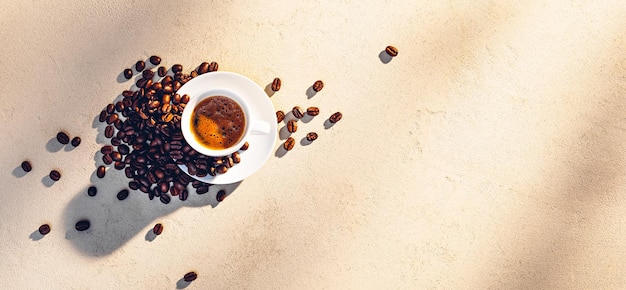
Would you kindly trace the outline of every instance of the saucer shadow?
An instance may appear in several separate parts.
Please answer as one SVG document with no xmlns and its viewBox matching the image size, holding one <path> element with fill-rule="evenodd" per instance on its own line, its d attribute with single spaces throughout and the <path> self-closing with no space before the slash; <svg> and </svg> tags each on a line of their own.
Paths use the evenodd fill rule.
<svg viewBox="0 0 626 290">
<path fill-rule="evenodd" d="M 388 54 L 387 54 L 385 50 L 382 50 L 379 54 L 378 56 L 380 60 L 383 64 L 387 64 L 388 63 L 392 60 L 392 57 Z"/>
<path fill-rule="evenodd" d="M 63 144 L 59 143 L 56 137 L 52 137 L 46 144 L 45 147 L 48 152 L 54 153 L 60 151 L 64 146 Z"/>
<path fill-rule="evenodd" d="M 328 118 L 326 121 L 325 119 L 324 126 L 325 129 L 329 129 L 335 125 L 335 123 L 330 122 L 330 121 Z"/>
<path fill-rule="evenodd" d="M 306 93 L 306 94 L 308 98 L 309 99 L 310 99 L 316 95 L 318 93 L 313 90 L 313 86 L 311 84 L 311 86 L 307 88 Z"/>
<path fill-rule="evenodd" d="M 276 92 L 271 89 L 272 83 L 271 81 L 265 88 L 264 90 L 269 97 L 272 97 L 275 93 Z"/>
<path fill-rule="evenodd" d="M 29 235 L 29 238 L 33 241 L 37 241 L 41 240 L 45 236 L 40 233 L 38 229 Z"/>
<path fill-rule="evenodd" d="M 53 184 L 54 186 L 55 181 L 52 180 L 49 176 L 50 175 L 45 175 L 41 180 L 42 183 L 45 187 L 50 188 Z"/>
<path fill-rule="evenodd" d="M 20 164 L 12 170 L 12 173 L 14 177 L 20 178 L 26 175 L 27 173 L 22 169 L 21 164 Z"/>
<path fill-rule="evenodd" d="M 176 284 L 176 289 L 184 289 L 188 287 L 192 282 L 188 282 L 184 281 L 184 278 L 182 278 L 178 280 Z"/>
</svg>

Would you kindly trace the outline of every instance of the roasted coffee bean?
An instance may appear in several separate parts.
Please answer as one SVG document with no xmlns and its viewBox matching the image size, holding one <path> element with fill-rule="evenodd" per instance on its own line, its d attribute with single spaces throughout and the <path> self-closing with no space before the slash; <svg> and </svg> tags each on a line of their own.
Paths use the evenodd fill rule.
<svg viewBox="0 0 626 290">
<path fill-rule="evenodd" d="M 81 142 L 81 138 L 79 137 L 74 137 L 71 141 L 71 145 L 75 147 L 78 147 L 79 146 Z"/>
<path fill-rule="evenodd" d="M 111 103 L 107 105 L 106 109 L 105 109 L 108 114 L 110 114 L 114 113 L 115 109 L 115 105 Z"/>
<path fill-rule="evenodd" d="M 185 274 L 183 280 L 186 282 L 191 282 L 197 279 L 197 273 L 193 272 L 189 272 Z"/>
<path fill-rule="evenodd" d="M 167 103 L 163 103 L 160 109 L 161 113 L 166 114 L 170 113 L 171 111 L 172 106 L 171 106 L 168 101 Z M 168 122 L 170 121 L 165 121 Z M 173 115 L 172 116 L 173 118 Z"/>
<path fill-rule="evenodd" d="M 129 188 L 133 190 L 137 190 L 139 187 L 140 186 L 139 183 L 133 180 L 128 183 Z"/>
<path fill-rule="evenodd" d="M 172 66 L 172 71 L 173 73 L 177 73 L 182 72 L 183 68 L 183 66 L 179 64 L 176 64 Z"/>
<path fill-rule="evenodd" d="M 142 72 L 142 77 L 147 80 L 152 80 L 154 76 L 154 72 L 152 71 L 153 70 L 147 69 Z"/>
<path fill-rule="evenodd" d="M 184 201 L 188 199 L 188 196 L 189 194 L 187 189 L 185 189 L 180 193 L 179 198 L 182 201 Z"/>
<path fill-rule="evenodd" d="M 387 46 L 385 49 L 385 51 L 388 55 L 392 57 L 396 57 L 398 54 L 398 49 L 396 47 L 392 46 Z"/>
<path fill-rule="evenodd" d="M 341 120 L 342 116 L 342 113 L 338 112 L 337 112 L 333 114 L 332 114 L 329 119 L 329 120 L 331 123 L 335 123 Z"/>
<path fill-rule="evenodd" d="M 276 112 L 277 122 L 278 123 L 279 123 L 283 121 L 285 117 L 285 113 L 281 110 L 280 110 Z"/>
<path fill-rule="evenodd" d="M 48 224 L 44 224 L 40 226 L 38 230 L 41 235 L 47 235 L 50 231 L 51 229 L 49 225 Z"/>
<path fill-rule="evenodd" d="M 125 200 L 129 195 L 129 191 L 128 189 L 124 189 L 120 191 L 119 191 L 117 195 L 117 199 L 121 201 L 121 200 Z"/>
<path fill-rule="evenodd" d="M 111 138 L 111 145 L 115 146 L 119 146 L 121 144 L 121 140 L 118 138 L 115 137 Z"/>
<path fill-rule="evenodd" d="M 138 88 L 145 88 L 147 84 L 148 80 L 147 80 L 143 78 L 139 78 L 136 82 L 137 83 L 135 83 Z"/>
<path fill-rule="evenodd" d="M 247 142 L 245 142 L 239 150 L 245 151 L 246 150 L 249 148 L 249 143 Z"/>
<path fill-rule="evenodd" d="M 99 122 L 105 122 L 108 114 L 107 114 L 106 110 L 104 110 L 100 113 L 99 118 Z"/>
<path fill-rule="evenodd" d="M 160 223 L 158 223 L 154 225 L 153 230 L 152 230 L 155 235 L 161 235 L 161 234 L 163 231 L 163 225 Z"/>
<path fill-rule="evenodd" d="M 221 174 L 223 174 L 227 172 L 228 170 L 228 168 L 224 165 L 220 165 L 216 167 L 216 173 Z"/>
<path fill-rule="evenodd" d="M 216 176 L 217 174 L 216 168 L 214 167 L 209 167 L 207 170 L 207 174 L 211 176 Z M 199 175 L 201 174 L 199 174 L 197 175 L 200 177 L 203 177 Z M 205 174 L 204 176 L 206 176 Z"/>
<path fill-rule="evenodd" d="M 144 70 L 145 68 L 145 62 L 141 60 L 140 60 L 136 62 L 135 67 L 136 71 L 140 72 Z"/>
<path fill-rule="evenodd" d="M 319 113 L 319 108 L 315 107 L 309 107 L 308 109 L 307 107 L 306 113 L 311 116 L 317 116 Z"/>
<path fill-rule="evenodd" d="M 279 91 L 281 87 L 281 82 L 280 78 L 275 78 L 272 83 L 271 88 L 273 92 Z"/>
<path fill-rule="evenodd" d="M 199 194 L 203 194 L 208 192 L 209 190 L 209 186 L 205 185 L 202 185 L 196 188 L 196 193 Z"/>
<path fill-rule="evenodd" d="M 159 198 L 162 203 L 167 204 L 170 202 L 171 198 L 167 193 L 162 193 Z"/>
<path fill-rule="evenodd" d="M 75 225 L 75 229 L 78 231 L 84 231 L 90 228 L 90 221 L 88 220 L 79 220 Z"/>
<path fill-rule="evenodd" d="M 317 139 L 318 137 L 317 133 L 313 132 L 309 132 L 306 136 L 306 139 L 309 141 L 313 141 Z"/>
<path fill-rule="evenodd" d="M 292 109 L 292 113 L 294 117 L 299 119 L 303 117 L 304 115 L 304 113 L 301 107 L 297 106 L 296 106 Z"/>
<path fill-rule="evenodd" d="M 114 114 L 109 115 L 106 121 L 107 121 L 107 124 L 111 124 L 115 122 L 115 121 L 119 119 L 119 117 L 117 113 L 112 113 Z"/>
<path fill-rule="evenodd" d="M 56 170 L 52 170 L 49 174 L 49 176 L 53 181 L 57 181 L 60 180 L 61 176 L 61 173 L 60 172 Z"/>
<path fill-rule="evenodd" d="M 190 72 L 190 78 L 194 78 L 198 76 L 199 75 L 197 71 L 193 70 L 195 71 Z"/>
<path fill-rule="evenodd" d="M 121 130 L 123 129 L 123 122 L 119 119 L 117 120 L 113 123 L 113 124 L 116 129 Z"/>
<path fill-rule="evenodd" d="M 189 102 L 190 98 L 190 96 L 186 94 L 181 97 L 181 101 L 179 101 L 183 104 L 187 104 Z"/>
<path fill-rule="evenodd" d="M 170 189 L 170 194 L 173 196 L 177 196 L 181 193 L 181 189 L 180 189 L 176 187 L 172 186 Z"/>
<path fill-rule="evenodd" d="M 226 194 L 225 190 L 219 190 L 216 196 L 216 200 L 219 202 L 221 202 L 225 199 L 226 195 Z"/>
<path fill-rule="evenodd" d="M 323 82 L 321 80 L 317 80 L 316 83 L 315 81 L 312 87 L 315 92 L 318 92 L 322 90 L 324 86 Z"/>
<path fill-rule="evenodd" d="M 200 64 L 197 70 L 198 75 L 199 74 L 203 74 L 209 72 L 209 64 L 208 62 L 204 62 Z"/>
<path fill-rule="evenodd" d="M 125 168 L 125 163 L 120 161 L 116 161 L 114 164 L 114 168 L 118 170 L 121 170 Z"/>
<path fill-rule="evenodd" d="M 125 171 L 125 176 L 128 178 L 133 178 L 134 176 L 134 172 L 132 168 L 131 167 L 127 167 L 123 170 Z M 136 189 L 135 187 L 134 189 Z"/>
<path fill-rule="evenodd" d="M 158 76 L 160 77 L 164 77 L 166 74 L 167 73 L 167 69 L 165 67 L 161 66 L 160 66 L 157 71 Z"/>
<path fill-rule="evenodd" d="M 234 166 L 234 161 L 232 157 L 230 156 L 224 158 L 224 165 L 228 168 L 230 168 Z"/>
<path fill-rule="evenodd" d="M 127 145 L 123 144 L 122 144 L 117 147 L 119 148 L 117 148 L 120 154 L 125 155 L 129 153 L 130 149 Z"/>
<path fill-rule="evenodd" d="M 149 58 L 149 61 L 152 65 L 156 65 L 155 66 L 160 64 L 161 62 L 161 58 L 158 56 L 154 55 Z"/>
<path fill-rule="evenodd" d="M 106 138 L 110 138 L 113 137 L 113 136 L 115 132 L 114 130 L 115 130 L 113 126 L 112 125 L 108 125 L 110 126 L 105 127 L 105 131 L 104 134 Z"/>
<path fill-rule="evenodd" d="M 97 193 L 97 188 L 94 186 L 90 186 L 88 189 L 87 194 L 88 192 L 88 196 L 95 196 Z"/>
<path fill-rule="evenodd" d="M 287 129 L 289 133 L 293 133 L 297 131 L 297 122 L 294 120 L 290 120 L 287 124 Z"/>
<path fill-rule="evenodd" d="M 62 144 L 64 145 L 69 143 L 70 140 L 68 134 L 64 132 L 59 132 L 56 136 L 57 141 Z"/>
<path fill-rule="evenodd" d="M 121 113 L 124 109 L 125 107 L 122 101 L 117 101 L 115 105 L 115 109 L 116 111 Z"/>
<path fill-rule="evenodd" d="M 106 172 L 106 168 L 103 166 L 99 166 L 97 169 L 97 173 L 96 171 L 97 177 L 102 178 L 104 177 Z"/>
<path fill-rule="evenodd" d="M 26 172 L 30 172 L 32 170 L 32 166 L 30 162 L 28 161 L 23 161 L 21 164 L 21 168 Z"/>
<path fill-rule="evenodd" d="M 131 79 L 133 75 L 133 71 L 130 69 L 128 68 L 123 71 L 123 73 L 125 78 L 127 79 Z"/>
<path fill-rule="evenodd" d="M 234 154 L 233 152 L 231 156 L 232 158 L 234 163 L 236 164 L 241 162 L 241 157 L 239 152 L 234 152 Z"/>
<path fill-rule="evenodd" d="M 114 162 L 113 161 L 113 160 L 111 156 L 109 155 L 111 154 L 104 154 L 102 157 L 102 159 L 104 163 L 104 164 L 109 165 Z"/>
<path fill-rule="evenodd" d="M 101 148 L 100 152 L 104 154 L 108 154 L 112 152 L 113 152 L 113 146 L 109 145 L 106 145 Z"/>
<path fill-rule="evenodd" d="M 218 63 L 214 62 L 211 62 L 209 65 L 209 72 L 213 72 L 218 70 Z"/>
<path fill-rule="evenodd" d="M 159 190 L 163 193 L 165 193 L 169 191 L 170 187 L 168 182 L 166 182 L 162 181 L 158 183 Z"/>
<path fill-rule="evenodd" d="M 294 138 L 290 137 L 288 138 L 287 138 L 283 145 L 284 149 L 288 151 L 292 150 L 295 144 L 295 142 Z"/>
</svg>

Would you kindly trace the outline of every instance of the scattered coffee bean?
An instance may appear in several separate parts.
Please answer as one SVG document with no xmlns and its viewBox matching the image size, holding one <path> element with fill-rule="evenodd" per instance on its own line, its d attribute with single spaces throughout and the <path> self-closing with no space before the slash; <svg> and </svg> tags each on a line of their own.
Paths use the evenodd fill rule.
<svg viewBox="0 0 626 290">
<path fill-rule="evenodd" d="M 342 119 L 342 113 L 338 112 L 337 112 L 333 114 L 332 114 L 329 119 L 329 120 L 331 123 L 335 123 Z"/>
<path fill-rule="evenodd" d="M 285 113 L 281 110 L 280 110 L 276 112 L 277 122 L 278 123 L 279 123 L 283 121 L 285 117 Z"/>
<path fill-rule="evenodd" d="M 239 152 L 234 152 L 234 154 L 233 152 L 231 156 L 232 158 L 234 163 L 237 164 L 241 162 L 241 156 Z"/>
<path fill-rule="evenodd" d="M 284 149 L 288 151 L 292 150 L 295 144 L 295 142 L 294 138 L 290 137 L 288 138 L 287 138 L 283 145 Z"/>
<path fill-rule="evenodd" d="M 88 196 L 95 196 L 97 193 L 97 188 L 94 186 L 90 186 L 88 189 L 87 194 L 88 192 Z"/>
<path fill-rule="evenodd" d="M 106 119 L 108 114 L 107 114 L 106 110 L 104 110 L 100 113 L 99 117 L 99 121 L 102 122 L 104 122 Z"/>
<path fill-rule="evenodd" d="M 118 170 L 121 170 L 125 168 L 125 163 L 120 161 L 116 161 L 114 164 L 114 168 Z"/>
<path fill-rule="evenodd" d="M 290 120 L 287 124 L 287 129 L 289 133 L 293 133 L 297 131 L 297 124 L 296 120 Z"/>
<path fill-rule="evenodd" d="M 271 88 L 273 92 L 279 91 L 281 87 L 281 82 L 280 78 L 275 78 L 272 83 Z"/>
<path fill-rule="evenodd" d="M 155 235 L 161 235 L 161 234 L 163 231 L 163 225 L 160 223 L 158 223 L 154 225 L 153 230 L 152 230 Z"/>
<path fill-rule="evenodd" d="M 161 62 L 161 58 L 158 56 L 154 55 L 149 58 L 149 61 L 152 65 L 156 65 L 155 66 L 160 64 Z"/>
<path fill-rule="evenodd" d="M 160 77 L 164 77 L 166 74 L 167 73 L 167 69 L 165 67 L 161 66 L 160 66 L 157 71 L 158 76 Z"/>
<path fill-rule="evenodd" d="M 96 173 L 97 177 L 101 178 L 105 178 L 104 177 L 106 173 L 106 168 L 103 166 L 99 166 Z"/>
<path fill-rule="evenodd" d="M 109 165 L 113 163 L 113 160 L 110 154 L 105 154 L 102 156 L 102 160 L 104 164 Z"/>
<path fill-rule="evenodd" d="M 26 172 L 30 172 L 32 170 L 32 166 L 30 162 L 28 161 L 23 161 L 21 164 L 21 168 Z"/>
<path fill-rule="evenodd" d="M 48 224 L 44 224 L 40 226 L 38 230 L 41 235 L 47 235 L 50 231 L 51 229 L 49 225 Z"/>
<path fill-rule="evenodd" d="M 292 113 L 294 117 L 299 119 L 303 117 L 304 115 L 304 113 L 301 107 L 297 106 L 296 106 L 292 109 Z"/>
<path fill-rule="evenodd" d="M 112 113 L 112 114 L 108 116 L 107 121 L 106 119 L 107 124 L 111 124 L 118 120 L 119 118 L 118 114 L 116 113 Z"/>
<path fill-rule="evenodd" d="M 208 62 L 204 62 L 202 63 L 201 63 L 197 70 L 198 75 L 199 74 L 203 74 L 209 72 L 209 64 Z"/>
<path fill-rule="evenodd" d="M 145 88 L 148 82 L 149 81 L 143 78 L 139 78 L 136 82 L 137 83 L 135 83 L 138 88 Z"/>
<path fill-rule="evenodd" d="M 211 62 L 209 65 L 209 72 L 213 72 L 218 70 L 218 63 L 214 62 Z"/>
<path fill-rule="evenodd" d="M 209 186 L 207 185 L 202 185 L 196 188 L 196 193 L 199 194 L 203 194 L 208 192 L 209 190 Z M 212 166 L 211 168 L 213 168 Z"/>
<path fill-rule="evenodd" d="M 315 92 L 318 92 L 322 90 L 324 86 L 323 82 L 321 80 L 317 80 L 316 83 L 315 81 L 312 87 Z"/>
<path fill-rule="evenodd" d="M 110 145 L 106 145 L 102 147 L 100 151 L 103 154 L 111 154 L 109 153 L 113 152 L 113 146 Z"/>
<path fill-rule="evenodd" d="M 170 202 L 171 198 L 168 194 L 164 193 L 159 197 L 161 202 L 164 204 L 168 204 Z"/>
<path fill-rule="evenodd" d="M 218 202 L 222 202 L 225 198 L 226 196 L 226 191 L 224 190 L 219 190 L 217 194 L 216 195 L 216 199 Z"/>
<path fill-rule="evenodd" d="M 60 180 L 61 176 L 61 173 L 60 172 L 56 170 L 52 170 L 49 174 L 49 176 L 53 181 L 57 181 Z"/>
<path fill-rule="evenodd" d="M 308 109 L 307 107 L 306 113 L 311 116 L 317 116 L 319 113 L 319 108 L 315 107 L 309 107 Z"/>
<path fill-rule="evenodd" d="M 144 70 L 145 68 L 145 62 L 141 60 L 136 62 L 135 67 L 136 71 L 140 72 Z"/>
<path fill-rule="evenodd" d="M 111 157 L 113 161 L 121 161 L 122 157 L 121 153 L 114 151 L 109 154 Z"/>
<path fill-rule="evenodd" d="M 240 150 L 244 151 L 248 149 L 249 147 L 249 143 L 247 142 L 245 142 L 240 149 Z"/>
<path fill-rule="evenodd" d="M 118 150 L 120 154 L 125 155 L 126 155 L 130 152 L 130 148 L 126 145 L 124 144 L 122 144 L 118 146 Z"/>
<path fill-rule="evenodd" d="M 385 50 L 388 55 L 392 57 L 396 57 L 398 54 L 398 49 L 396 47 L 392 46 L 387 46 Z"/>
<path fill-rule="evenodd" d="M 113 126 L 111 125 L 107 125 L 109 126 L 105 127 L 105 130 L 104 134 L 106 138 L 110 138 L 113 137 L 114 133 L 114 129 L 115 130 Z"/>
<path fill-rule="evenodd" d="M 183 279 L 184 279 L 185 282 L 191 282 L 197 279 L 197 273 L 193 272 L 189 272 L 185 274 Z"/>
<path fill-rule="evenodd" d="M 64 145 L 69 143 L 70 139 L 66 132 L 59 132 L 56 137 L 57 141 L 62 144 Z"/>
<path fill-rule="evenodd" d="M 184 201 L 188 199 L 188 194 L 189 194 L 187 189 L 185 189 L 180 193 L 179 198 L 182 201 Z"/>
<path fill-rule="evenodd" d="M 121 200 L 125 200 L 129 195 L 129 191 L 130 190 L 124 189 L 120 191 L 119 191 L 117 195 L 117 199 L 121 201 Z"/>
<path fill-rule="evenodd" d="M 219 174 L 223 174 L 227 172 L 228 170 L 228 168 L 224 165 L 220 165 L 216 167 L 216 172 Z"/>
<path fill-rule="evenodd" d="M 125 78 L 127 79 L 131 79 L 133 75 L 133 71 L 130 69 L 128 68 L 123 71 L 123 73 Z"/>
<path fill-rule="evenodd" d="M 75 229 L 78 231 L 85 231 L 85 230 L 89 229 L 90 225 L 90 221 L 88 220 L 79 220 L 75 225 Z"/>
<path fill-rule="evenodd" d="M 142 77 L 147 80 L 152 80 L 154 76 L 154 72 L 152 71 L 153 70 L 147 69 L 142 72 Z"/>
<path fill-rule="evenodd" d="M 317 133 L 313 132 L 309 132 L 306 136 L 306 139 L 309 141 L 313 141 L 317 139 L 318 137 Z"/>
<path fill-rule="evenodd" d="M 81 138 L 79 137 L 74 137 L 71 141 L 71 145 L 75 147 L 78 147 L 79 146 L 81 142 Z"/>
<path fill-rule="evenodd" d="M 180 64 L 176 64 L 172 66 L 172 71 L 173 73 L 177 73 L 182 72 L 183 68 L 184 67 Z"/>
</svg>

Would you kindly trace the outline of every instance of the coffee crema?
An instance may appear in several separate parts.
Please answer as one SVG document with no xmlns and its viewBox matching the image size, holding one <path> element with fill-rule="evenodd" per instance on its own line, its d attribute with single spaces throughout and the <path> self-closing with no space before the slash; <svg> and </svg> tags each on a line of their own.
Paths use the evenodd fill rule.
<svg viewBox="0 0 626 290">
<path fill-rule="evenodd" d="M 230 98 L 223 96 L 211 96 L 201 101 L 194 109 L 191 119 L 191 130 L 199 143 L 208 148 L 215 150 L 220 150 L 229 148 L 238 143 L 243 136 L 246 124 L 246 120 L 244 112 L 240 105 L 235 101 Z"/>
</svg>

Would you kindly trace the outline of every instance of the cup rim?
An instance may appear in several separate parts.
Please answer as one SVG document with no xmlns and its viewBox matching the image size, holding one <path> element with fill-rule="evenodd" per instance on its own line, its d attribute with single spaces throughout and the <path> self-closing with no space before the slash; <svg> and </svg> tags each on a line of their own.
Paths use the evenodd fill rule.
<svg viewBox="0 0 626 290">
<path fill-rule="evenodd" d="M 232 90 L 225 88 L 214 88 L 196 95 L 191 96 L 184 109 L 181 118 L 181 130 L 186 141 L 194 150 L 204 155 L 214 157 L 220 157 L 229 155 L 240 149 L 246 141 L 247 136 L 250 134 L 251 128 L 250 123 L 251 121 L 249 108 L 244 98 L 239 94 Z M 243 109 L 245 120 L 245 129 L 239 141 L 231 147 L 217 150 L 208 148 L 199 143 L 191 130 L 191 118 L 194 110 L 198 103 L 211 96 L 224 96 L 229 98 L 236 102 Z"/>
</svg>

